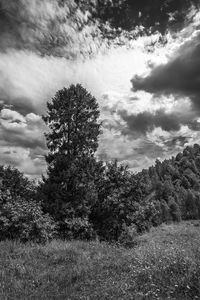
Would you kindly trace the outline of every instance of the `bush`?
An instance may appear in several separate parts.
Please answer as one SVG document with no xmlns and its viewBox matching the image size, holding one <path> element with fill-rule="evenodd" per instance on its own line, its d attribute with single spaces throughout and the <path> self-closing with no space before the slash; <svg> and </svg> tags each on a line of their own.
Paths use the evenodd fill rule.
<svg viewBox="0 0 200 300">
<path fill-rule="evenodd" d="M 22 197 L 22 198 L 27 200 L 32 199 L 36 199 L 36 190 L 37 188 L 34 182 L 29 180 L 24 174 L 17 169 L 10 166 L 4 166 L 0 165 L 0 187 L 2 192 L 5 193 L 8 191 L 12 197 Z"/>
<path fill-rule="evenodd" d="M 147 202 L 142 204 L 144 205 L 138 205 L 137 209 L 133 215 L 133 223 L 137 226 L 138 232 L 142 232 L 147 231 L 153 226 L 156 226 L 161 223 L 161 213 L 160 208 L 157 203 L 156 201 L 154 202 Z"/>
<path fill-rule="evenodd" d="M 124 223 L 123 229 L 120 236 L 119 237 L 118 242 L 123 245 L 126 246 L 130 247 L 131 246 L 135 246 L 136 244 L 136 238 L 138 235 L 137 228 L 135 224 L 133 224 L 129 226 L 126 226 Z"/>
<path fill-rule="evenodd" d="M 88 239 L 86 240 L 94 239 L 96 238 L 96 234 L 90 222 L 89 222 L 87 217 L 83 218 L 76 217 L 76 218 L 69 219 L 65 219 L 65 221 L 61 223 L 60 221 L 60 225 L 59 231 L 60 233 L 62 238 L 67 239 Z"/>
<path fill-rule="evenodd" d="M 95 227 L 96 231 L 101 239 L 111 241 L 118 241 L 119 237 L 122 233 L 124 224 L 128 226 L 132 224 L 132 217 L 134 209 L 132 205 L 132 199 L 129 197 L 125 197 L 120 189 L 113 191 L 112 195 L 109 195 L 103 202 L 99 202 L 99 206 L 95 213 L 96 218 L 92 217 L 92 221 Z"/>
<path fill-rule="evenodd" d="M 6 239 L 18 239 L 24 242 L 29 240 L 37 242 L 44 242 L 52 238 L 56 231 L 56 225 L 52 218 L 47 214 L 43 213 L 40 205 L 34 201 L 30 200 L 29 202 L 19 197 L 17 198 L 12 198 L 8 191 L 4 193 L 0 192 L 0 204 L 1 202 L 0 211 L 0 230 L 1 240 Z"/>
<path fill-rule="evenodd" d="M 181 213 L 180 209 L 178 205 L 172 197 L 170 197 L 169 201 L 169 205 L 170 213 L 172 217 L 172 220 L 176 222 L 180 222 L 181 220 Z"/>
<path fill-rule="evenodd" d="M 186 219 L 197 219 L 198 217 L 198 208 L 196 204 L 196 202 L 195 195 L 192 190 L 188 190 L 186 199 L 185 203 L 186 209 Z"/>
<path fill-rule="evenodd" d="M 170 213 L 170 209 L 167 203 L 164 199 L 161 199 L 161 207 L 162 217 L 162 221 L 167 223 L 171 221 L 172 219 L 172 217 Z"/>
</svg>

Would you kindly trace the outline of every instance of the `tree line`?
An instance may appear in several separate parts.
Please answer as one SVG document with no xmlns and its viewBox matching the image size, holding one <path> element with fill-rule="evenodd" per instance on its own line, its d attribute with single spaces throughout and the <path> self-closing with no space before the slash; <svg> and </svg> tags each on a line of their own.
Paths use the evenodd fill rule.
<svg viewBox="0 0 200 300">
<path fill-rule="evenodd" d="M 121 242 L 133 239 L 136 235 L 148 230 L 153 226 L 157 226 L 164 222 L 178 222 L 183 220 L 200 218 L 200 146 L 196 144 L 192 147 L 186 147 L 183 152 L 168 160 L 162 162 L 156 160 L 155 165 L 136 174 L 131 173 L 126 166 L 120 165 L 117 161 L 105 162 L 98 159 L 95 154 L 98 147 L 98 139 L 101 132 L 101 124 L 99 120 L 100 113 L 97 101 L 88 91 L 79 84 L 58 91 L 51 101 L 47 103 L 47 112 L 43 119 L 49 130 L 45 135 L 48 149 L 48 153 L 46 157 L 47 167 L 47 173 L 37 186 L 16 169 L 0 165 L 0 239 L 19 239 L 23 241 L 29 241 L 44 242 L 52 238 L 73 239 L 96 239 Z"/>
</svg>

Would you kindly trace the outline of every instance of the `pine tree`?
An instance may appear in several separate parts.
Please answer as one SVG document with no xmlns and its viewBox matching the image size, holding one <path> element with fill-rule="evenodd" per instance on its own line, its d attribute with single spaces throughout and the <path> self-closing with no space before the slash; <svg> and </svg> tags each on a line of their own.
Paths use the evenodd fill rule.
<svg viewBox="0 0 200 300">
<path fill-rule="evenodd" d="M 69 220 L 76 218 L 88 218 L 92 201 L 96 200 L 95 183 L 95 176 L 98 164 L 94 156 L 98 146 L 98 137 L 100 133 L 100 128 L 101 124 L 98 122 L 99 114 L 98 104 L 95 98 L 85 89 L 79 84 L 76 84 L 58 91 L 52 101 L 47 103 L 47 115 L 42 117 L 49 128 L 49 132 L 45 134 L 49 151 L 46 160 L 48 165 L 47 178 L 44 178 L 44 182 L 41 187 L 44 203 L 44 209 L 52 215 L 59 223 L 61 228 L 65 231 Z"/>
<path fill-rule="evenodd" d="M 180 209 L 178 205 L 175 201 L 173 197 L 169 197 L 169 200 L 168 204 L 170 211 L 171 217 L 172 215 L 172 220 L 176 222 L 180 222 L 181 220 L 181 213 Z"/>
</svg>

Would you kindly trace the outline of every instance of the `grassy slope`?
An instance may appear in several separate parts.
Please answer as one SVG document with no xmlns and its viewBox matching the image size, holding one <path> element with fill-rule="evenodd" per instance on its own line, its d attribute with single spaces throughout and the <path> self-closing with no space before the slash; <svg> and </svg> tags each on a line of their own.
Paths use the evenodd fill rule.
<svg viewBox="0 0 200 300">
<path fill-rule="evenodd" d="M 0 242 L 0 299 L 99 299 L 200 299 L 200 224 L 196 221 L 181 223 L 177 225 L 164 225 L 138 238 L 135 248 L 127 249 L 109 245 L 105 243 L 91 242 L 68 242 L 54 241 L 44 246 L 32 245 L 24 245 L 19 243 L 5 242 Z"/>
</svg>

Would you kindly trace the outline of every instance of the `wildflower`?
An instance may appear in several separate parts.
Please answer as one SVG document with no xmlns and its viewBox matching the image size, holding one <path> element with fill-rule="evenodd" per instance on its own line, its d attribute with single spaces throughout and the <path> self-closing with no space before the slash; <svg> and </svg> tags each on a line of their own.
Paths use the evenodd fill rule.
<svg viewBox="0 0 200 300">
<path fill-rule="evenodd" d="M 187 285 L 187 289 L 190 289 L 190 287 L 191 286 Z"/>
</svg>

